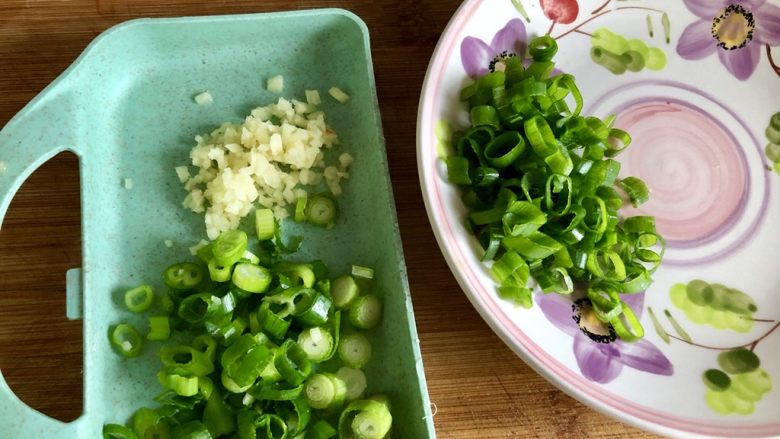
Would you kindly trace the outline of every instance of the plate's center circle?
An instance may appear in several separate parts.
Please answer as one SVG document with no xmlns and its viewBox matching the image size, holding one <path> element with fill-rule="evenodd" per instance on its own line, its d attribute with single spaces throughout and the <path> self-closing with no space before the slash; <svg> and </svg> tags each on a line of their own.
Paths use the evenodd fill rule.
<svg viewBox="0 0 780 439">
<path fill-rule="evenodd" d="M 736 140 L 722 124 L 703 111 L 693 106 L 657 98 L 634 103 L 620 111 L 615 126 L 625 130 L 632 135 L 632 145 L 619 157 L 622 164 L 621 176 L 635 175 L 645 181 L 651 192 L 650 200 L 637 208 L 624 209 L 625 215 L 651 215 L 655 217 L 658 231 L 669 243 L 690 244 L 715 238 L 734 224 L 743 210 L 748 188 L 748 180 L 746 160 Z"/>
</svg>

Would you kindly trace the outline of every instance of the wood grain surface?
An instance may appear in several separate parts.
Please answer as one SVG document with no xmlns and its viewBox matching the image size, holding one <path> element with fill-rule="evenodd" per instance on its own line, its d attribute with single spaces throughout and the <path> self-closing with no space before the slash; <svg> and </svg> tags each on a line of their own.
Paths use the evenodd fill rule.
<svg viewBox="0 0 780 439">
<path fill-rule="evenodd" d="M 364 18 L 370 30 L 375 73 L 393 184 L 430 397 L 436 406 L 435 425 L 439 438 L 612 437 L 647 437 L 644 433 L 591 410 L 558 390 L 528 367 L 498 339 L 472 307 L 450 273 L 436 243 L 425 212 L 418 181 L 415 138 L 417 103 L 427 64 L 439 36 L 460 2 L 454 0 L 324 1 L 277 0 L 1 0 L 0 5 L 0 125 L 4 124 L 77 57 L 89 42 L 108 27 L 131 18 L 260 12 L 321 7 L 344 7 Z M 81 265 L 78 163 L 75 157 L 64 153 L 42 166 L 22 187 L 14 199 L 0 230 L 0 371 L 19 397 L 34 408 L 63 421 L 79 417 L 82 400 L 81 363 L 81 322 L 65 319 L 65 270 Z"/>
</svg>

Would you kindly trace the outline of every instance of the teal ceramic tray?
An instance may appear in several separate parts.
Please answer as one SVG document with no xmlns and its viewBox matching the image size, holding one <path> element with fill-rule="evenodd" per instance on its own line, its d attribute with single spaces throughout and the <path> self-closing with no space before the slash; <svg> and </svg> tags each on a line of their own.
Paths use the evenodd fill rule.
<svg viewBox="0 0 780 439">
<path fill-rule="evenodd" d="M 240 120 L 250 109 L 277 99 L 263 87 L 267 78 L 281 73 L 285 79 L 284 96 L 303 98 L 304 89 L 317 88 L 326 99 L 329 86 L 338 85 L 352 95 L 346 106 L 323 98 L 329 123 L 356 158 L 340 202 L 341 216 L 335 228 L 326 232 L 309 227 L 300 231 L 287 224 L 287 232 L 305 234 L 301 257 L 321 257 L 334 272 L 345 271 L 351 262 L 373 266 L 385 296 L 385 319 L 374 332 L 374 358 L 366 368 L 371 392 L 387 392 L 393 401 L 394 438 L 434 438 L 434 433 L 397 224 L 376 97 L 367 28 L 357 16 L 342 10 L 320 10 L 299 12 L 215 17 L 135 20 L 110 29 L 92 43 L 80 58 L 0 131 L 0 157 L 8 167 L 0 179 L 0 219 L 21 183 L 40 165 L 64 149 L 79 156 L 81 173 L 83 269 L 69 272 L 68 313 L 71 318 L 84 318 L 84 410 L 81 418 L 65 424 L 33 410 L 16 397 L 0 376 L 0 436 L 11 438 L 98 438 L 104 422 L 123 422 L 142 401 L 149 405 L 158 388 L 154 375 L 159 363 L 150 348 L 138 359 L 122 359 L 111 351 L 106 335 L 110 325 L 130 318 L 118 301 L 121 290 L 145 280 L 162 289 L 159 268 L 188 256 L 187 247 L 205 234 L 202 216 L 184 210 L 180 204 L 185 194 L 172 168 L 186 162 L 193 135 L 211 130 L 226 120 Z M 212 106 L 195 105 L 193 94 L 209 89 L 214 97 Z M 132 191 L 122 187 L 125 177 L 133 180 Z M 162 245 L 168 238 L 176 243 L 171 250 Z"/>
</svg>

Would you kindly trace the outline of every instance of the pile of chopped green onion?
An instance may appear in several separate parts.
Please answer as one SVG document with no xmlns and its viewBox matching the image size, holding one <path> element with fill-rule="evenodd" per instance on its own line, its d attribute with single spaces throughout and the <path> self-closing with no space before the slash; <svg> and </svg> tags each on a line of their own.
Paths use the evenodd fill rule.
<svg viewBox="0 0 780 439">
<path fill-rule="evenodd" d="M 238 230 L 227 231 L 197 253 L 200 261 L 173 264 L 162 275 L 168 293 L 157 298 L 151 286 L 144 284 L 125 292 L 125 304 L 129 311 L 140 313 L 155 310 L 157 315 L 149 316 L 146 336 L 129 323 L 112 326 L 109 337 L 113 349 L 125 358 L 141 355 L 146 341 L 187 340 L 164 345 L 157 350 L 162 365 L 156 377 L 164 390 L 154 399 L 160 406 L 138 408 L 127 425 L 105 424 L 102 437 L 109 439 L 200 439 L 223 438 L 250 439 L 326 439 L 330 438 L 381 439 L 387 436 L 392 424 L 389 399 L 380 394 L 365 399 L 366 377 L 361 369 L 371 359 L 371 344 L 362 331 L 376 327 L 382 319 L 382 300 L 373 292 L 373 269 L 354 265 L 351 272 L 331 280 L 323 262 L 297 263 L 281 259 L 283 255 L 296 250 L 300 240 L 284 245 L 272 211 L 263 209 L 255 211 L 259 251 L 250 253 L 248 234 Z"/>
<path fill-rule="evenodd" d="M 612 127 L 614 116 L 604 119 L 581 115 L 583 100 L 573 76 L 565 73 L 551 76 L 558 43 L 548 35 L 531 40 L 529 50 L 533 61 L 525 68 L 519 56 L 506 58 L 502 69 L 488 73 L 461 91 L 461 99 L 469 104 L 471 127 L 455 136 L 456 151 L 446 159 L 449 181 L 463 188 L 462 200 L 470 211 L 466 225 L 478 238 L 484 249 L 483 261 L 494 261 L 491 270 L 498 285 L 499 295 L 524 307 L 531 307 L 533 294 L 528 282 L 532 277 L 544 293 L 572 294 L 576 284 L 582 284 L 598 318 L 613 327 L 621 339 L 631 341 L 643 337 L 643 328 L 630 308 L 621 299 L 621 295 L 642 292 L 652 283 L 651 276 L 661 262 L 666 243 L 656 231 L 654 218 L 649 216 L 622 218 L 619 211 L 627 198 L 635 207 L 647 201 L 650 193 L 643 181 L 634 177 L 618 179 L 620 163 L 612 159 L 630 145 L 630 134 Z"/>
</svg>

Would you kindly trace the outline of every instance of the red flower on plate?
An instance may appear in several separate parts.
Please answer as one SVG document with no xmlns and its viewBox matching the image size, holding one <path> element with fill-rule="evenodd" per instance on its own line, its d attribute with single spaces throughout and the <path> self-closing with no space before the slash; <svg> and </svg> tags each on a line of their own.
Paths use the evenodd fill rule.
<svg viewBox="0 0 780 439">
<path fill-rule="evenodd" d="M 565 24 L 569 24 L 575 21 L 578 15 L 579 7 L 576 0 L 540 0 L 540 4 L 545 16 L 549 19 L 555 22 Z"/>
</svg>

